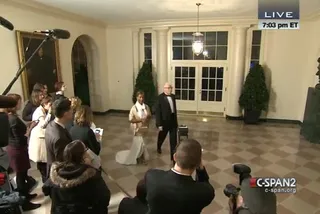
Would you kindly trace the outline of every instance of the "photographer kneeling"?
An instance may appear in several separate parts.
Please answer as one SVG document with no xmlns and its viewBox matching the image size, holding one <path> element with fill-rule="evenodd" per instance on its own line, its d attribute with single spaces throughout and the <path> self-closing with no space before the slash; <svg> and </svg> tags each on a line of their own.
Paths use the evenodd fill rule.
<svg viewBox="0 0 320 214">
<path fill-rule="evenodd" d="M 224 189 L 224 193 L 229 199 L 230 214 L 277 214 L 277 204 L 276 195 L 270 191 L 266 192 L 264 188 L 254 188 L 250 187 L 251 169 L 247 166 L 243 164 L 234 164 L 233 167 L 234 172 L 239 175 L 239 188 L 238 188 L 231 184 L 226 185 L 226 188 Z"/>
</svg>

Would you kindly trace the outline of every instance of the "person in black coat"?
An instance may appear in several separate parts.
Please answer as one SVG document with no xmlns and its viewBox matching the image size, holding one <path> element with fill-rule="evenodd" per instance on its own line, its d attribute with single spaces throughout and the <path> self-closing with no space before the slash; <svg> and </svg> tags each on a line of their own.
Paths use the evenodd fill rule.
<svg viewBox="0 0 320 214">
<path fill-rule="evenodd" d="M 122 199 L 122 200 L 119 205 L 118 212 L 118 214 L 146 214 L 148 210 L 148 206 L 146 198 L 146 191 L 145 182 L 143 178 L 142 180 L 140 180 L 136 188 L 136 196 L 133 198 L 126 197 Z"/>
<path fill-rule="evenodd" d="M 18 117 L 17 113 L 21 108 L 21 96 L 17 94 L 8 94 L 7 96 L 11 97 L 17 101 L 16 107 L 7 109 L 8 116 L 9 122 L 9 143 L 7 147 L 7 151 L 9 159 L 10 166 L 16 174 L 16 179 L 17 189 L 21 195 L 26 197 L 26 202 L 22 206 L 23 211 L 27 211 L 39 208 L 42 205 L 34 204 L 29 201 L 37 196 L 37 194 L 29 194 L 28 178 L 28 170 L 31 168 L 29 159 L 28 150 L 28 140 L 26 136 L 27 128 L 23 121 Z"/>
<path fill-rule="evenodd" d="M 158 96 L 158 101 L 156 107 L 156 126 L 159 130 L 157 144 L 157 151 L 160 155 L 162 153 L 161 148 L 162 145 L 169 131 L 170 137 L 170 152 L 171 160 L 173 160 L 173 154 L 174 154 L 177 143 L 177 126 L 178 128 L 177 114 L 176 101 L 175 96 L 172 92 L 172 86 L 168 83 L 167 82 L 164 86 L 164 92 Z"/>
<path fill-rule="evenodd" d="M 48 124 L 45 133 L 45 139 L 47 154 L 47 177 L 49 176 L 50 168 L 52 163 L 56 161 L 63 161 L 63 152 L 66 145 L 70 143 L 72 139 L 70 135 L 65 126 L 72 120 L 73 113 L 71 107 L 71 102 L 67 99 L 59 99 L 54 101 L 52 105 L 52 112 L 55 116 L 55 119 Z"/>
<path fill-rule="evenodd" d="M 74 140 L 79 140 L 83 142 L 86 146 L 88 148 L 92 151 L 97 155 L 99 155 L 100 154 L 101 146 L 97 139 L 100 139 L 100 135 L 99 134 L 95 134 L 91 128 L 90 128 L 93 121 L 93 114 L 89 106 L 82 106 L 76 111 L 75 115 L 74 126 L 70 128 L 70 133 L 73 141 Z"/>
<path fill-rule="evenodd" d="M 108 207 L 110 199 L 110 191 L 100 174 L 97 170 L 83 163 L 83 157 L 85 153 L 85 145 L 79 141 L 74 141 L 66 146 L 64 152 L 64 158 L 63 162 L 57 162 L 51 165 L 50 177 L 44 185 L 43 190 L 44 194 L 50 196 L 52 201 L 51 210 L 51 214 L 108 214 Z"/>
<path fill-rule="evenodd" d="M 200 214 L 203 208 L 209 205 L 215 197 L 215 190 L 209 182 L 209 177 L 202 163 L 202 150 L 200 144 L 196 140 L 188 139 L 183 141 L 178 145 L 176 153 L 174 154 L 175 166 L 171 170 L 167 171 L 156 169 L 152 169 L 146 172 L 145 179 L 147 194 L 147 200 L 149 207 L 148 214 L 156 214 L 160 213 L 171 214 Z M 192 175 L 196 169 L 196 180 L 193 180 Z"/>
<path fill-rule="evenodd" d="M 32 116 L 34 112 L 40 105 L 43 98 L 43 94 L 42 90 L 36 89 L 34 89 L 31 94 L 31 98 L 30 99 L 25 106 L 22 113 L 22 119 L 27 122 L 31 122 L 32 120 Z"/>
</svg>

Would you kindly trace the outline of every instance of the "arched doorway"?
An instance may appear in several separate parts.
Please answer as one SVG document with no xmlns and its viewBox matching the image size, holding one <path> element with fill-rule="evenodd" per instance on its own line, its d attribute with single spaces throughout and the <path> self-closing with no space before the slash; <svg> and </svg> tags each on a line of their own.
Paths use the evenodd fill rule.
<svg viewBox="0 0 320 214">
<path fill-rule="evenodd" d="M 74 94 L 82 100 L 82 104 L 90 106 L 90 97 L 89 82 L 87 53 L 82 43 L 78 37 L 73 44 L 72 53 L 73 76 L 74 84 Z"/>
</svg>

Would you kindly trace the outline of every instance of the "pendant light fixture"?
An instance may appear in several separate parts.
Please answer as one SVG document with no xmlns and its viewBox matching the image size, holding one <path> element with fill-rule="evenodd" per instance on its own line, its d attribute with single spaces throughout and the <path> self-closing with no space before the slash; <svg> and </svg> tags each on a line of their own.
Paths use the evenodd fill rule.
<svg viewBox="0 0 320 214">
<path fill-rule="evenodd" d="M 193 34 L 194 40 L 192 46 L 193 53 L 197 56 L 201 54 L 202 53 L 204 48 L 203 41 L 203 33 L 202 35 L 199 31 L 199 8 L 201 4 L 202 3 L 196 3 L 197 7 L 198 7 L 197 16 L 197 32 Z"/>
</svg>

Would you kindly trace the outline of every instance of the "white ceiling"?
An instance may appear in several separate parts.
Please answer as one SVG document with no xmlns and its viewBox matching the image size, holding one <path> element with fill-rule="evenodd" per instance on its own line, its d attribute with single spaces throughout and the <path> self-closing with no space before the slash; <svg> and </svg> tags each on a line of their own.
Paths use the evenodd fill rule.
<svg viewBox="0 0 320 214">
<path fill-rule="evenodd" d="M 233 18 L 237 17 L 242 18 L 247 17 L 253 18 L 257 17 L 258 0 L 34 0 L 34 1 L 61 9 L 69 12 L 107 22 L 136 22 L 156 20 L 190 19 L 196 18 L 197 8 L 195 4 L 199 1 L 203 4 L 200 8 L 200 18 Z M 300 6 L 301 16 L 307 15 L 316 12 L 320 9 L 320 0 L 300 0 Z"/>
</svg>

